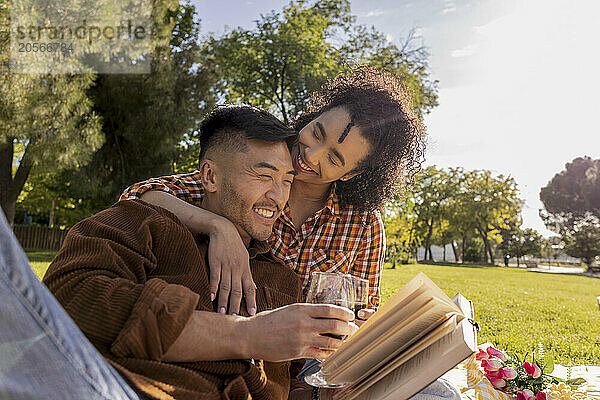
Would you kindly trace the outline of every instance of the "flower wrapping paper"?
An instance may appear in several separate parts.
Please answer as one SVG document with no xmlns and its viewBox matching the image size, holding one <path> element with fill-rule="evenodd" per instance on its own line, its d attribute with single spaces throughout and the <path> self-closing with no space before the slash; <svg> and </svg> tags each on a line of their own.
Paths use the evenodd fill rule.
<svg viewBox="0 0 600 400">
<path fill-rule="evenodd" d="M 486 376 L 484 371 L 481 367 L 480 362 L 476 360 L 475 354 L 474 354 L 460 364 L 459 368 L 462 367 L 466 371 L 467 387 L 461 389 L 462 393 L 472 390 L 473 396 L 476 400 L 515 400 L 513 396 L 496 389 L 494 387 Z M 574 390 L 563 383 L 551 385 L 546 391 L 549 400 L 591 400 L 592 398 L 586 395 L 586 393 L 579 390 Z M 491 344 L 487 343 L 479 346 L 479 349 L 486 350 Z"/>
</svg>

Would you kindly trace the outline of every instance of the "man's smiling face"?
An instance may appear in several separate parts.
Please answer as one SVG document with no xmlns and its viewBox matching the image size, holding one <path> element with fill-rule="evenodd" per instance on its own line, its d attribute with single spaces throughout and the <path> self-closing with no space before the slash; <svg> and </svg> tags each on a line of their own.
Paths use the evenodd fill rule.
<svg viewBox="0 0 600 400">
<path fill-rule="evenodd" d="M 296 172 L 293 167 L 289 151 L 285 142 L 272 143 L 255 140 L 247 140 L 249 151 L 233 153 L 227 162 L 222 162 L 219 168 L 221 172 L 221 179 L 217 179 L 217 189 L 214 194 L 218 210 L 213 211 L 229 219 L 237 228 L 243 240 L 248 243 L 250 238 L 265 240 L 271 235 L 273 225 L 289 198 L 290 188 Z"/>
</svg>

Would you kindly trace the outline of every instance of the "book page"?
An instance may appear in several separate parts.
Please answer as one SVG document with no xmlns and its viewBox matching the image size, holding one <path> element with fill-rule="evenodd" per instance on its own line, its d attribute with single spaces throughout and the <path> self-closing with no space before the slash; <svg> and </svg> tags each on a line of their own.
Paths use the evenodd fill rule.
<svg viewBox="0 0 600 400">
<path fill-rule="evenodd" d="M 359 352 L 369 351 L 379 340 L 384 340 L 396 330 L 401 329 L 412 322 L 422 314 L 432 307 L 433 297 L 426 293 L 420 293 L 396 312 L 390 315 L 390 317 L 382 320 L 379 324 L 372 326 L 372 329 L 363 330 L 359 336 L 358 332 L 349 338 L 340 348 L 323 363 L 321 367 L 330 370 L 340 367 L 347 362 Z"/>
<path fill-rule="evenodd" d="M 456 316 L 449 327 L 450 331 L 455 327 L 457 314 L 443 302 L 434 297 L 423 313 L 409 323 L 391 330 L 387 335 L 353 356 L 344 364 L 339 366 L 325 361 L 322 366 L 322 370 L 327 376 L 327 380 L 332 383 L 352 383 L 386 363 L 417 341 L 453 316 Z"/>
<path fill-rule="evenodd" d="M 362 378 L 346 390 L 358 393 L 361 393 L 401 366 L 436 342 L 456 329 L 456 314 L 453 317 L 437 328 L 413 346 L 397 356 L 392 360 L 382 366 L 374 372 Z"/>
<path fill-rule="evenodd" d="M 386 340 L 393 333 L 407 325 L 419 316 L 421 306 L 425 311 L 426 305 L 431 297 L 435 297 L 439 302 L 447 305 L 450 309 L 447 313 L 454 311 L 460 314 L 462 319 L 462 313 L 453 301 L 423 273 L 419 273 L 382 306 L 374 315 L 331 356 L 321 366 L 322 370 L 330 374 L 356 358 L 358 353 L 363 356 L 381 341 Z M 428 331 L 421 330 L 413 333 L 413 336 L 421 332 L 421 336 Z M 397 354 L 401 350 L 397 349 L 393 354 Z"/>
<path fill-rule="evenodd" d="M 398 305 L 418 290 L 425 291 L 438 298 L 442 299 L 446 302 L 458 312 L 460 312 L 460 310 L 444 292 L 430 279 L 424 273 L 420 272 L 404 286 L 391 298 L 370 318 L 369 318 L 354 335 L 358 335 L 362 331 L 369 329 L 370 326 L 377 324 L 380 319 L 386 318 L 387 314 L 397 308 Z"/>
<path fill-rule="evenodd" d="M 439 339 L 402 364 L 394 368 L 387 366 L 379 370 L 380 375 L 386 375 L 373 384 L 373 379 L 367 379 L 355 384 L 339 390 L 334 395 L 334 400 L 350 400 L 356 398 L 366 400 L 400 400 L 407 399 L 412 396 L 470 355 L 476 350 L 476 332 L 469 320 L 463 319 L 453 331 Z M 459 294 L 452 299 L 457 302 L 466 315 L 472 317 L 473 313 L 472 303 Z"/>
</svg>

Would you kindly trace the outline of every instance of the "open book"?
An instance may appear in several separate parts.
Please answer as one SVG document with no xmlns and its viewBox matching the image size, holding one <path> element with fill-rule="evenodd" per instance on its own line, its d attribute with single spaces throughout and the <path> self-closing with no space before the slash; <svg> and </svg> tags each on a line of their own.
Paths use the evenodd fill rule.
<svg viewBox="0 0 600 400">
<path fill-rule="evenodd" d="M 452 300 L 424 274 L 419 273 L 378 310 L 372 317 L 331 356 L 321 364 L 321 370 L 326 375 L 328 383 L 349 384 L 335 393 L 334 400 L 366 399 L 371 400 L 393 399 L 397 400 L 408 399 L 476 351 L 476 331 L 472 323 L 474 317 L 472 303 L 458 293 Z"/>
</svg>

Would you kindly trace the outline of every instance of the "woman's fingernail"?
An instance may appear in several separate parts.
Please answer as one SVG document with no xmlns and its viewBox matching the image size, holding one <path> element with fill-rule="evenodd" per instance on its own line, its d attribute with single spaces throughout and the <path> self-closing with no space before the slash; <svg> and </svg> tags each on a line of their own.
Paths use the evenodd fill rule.
<svg viewBox="0 0 600 400">
<path fill-rule="evenodd" d="M 219 313 L 224 314 L 226 313 L 226 311 L 225 307 L 220 307 L 219 309 Z"/>
<path fill-rule="evenodd" d="M 250 307 L 249 313 L 251 316 L 256 314 L 256 308 L 252 307 L 251 309 Z"/>
<path fill-rule="evenodd" d="M 239 314 L 235 313 L 232 313 L 233 316 L 237 316 Z"/>
<path fill-rule="evenodd" d="M 214 293 L 210 293 L 210 300 L 211 302 L 214 301 L 215 297 L 216 297 Z"/>
</svg>

